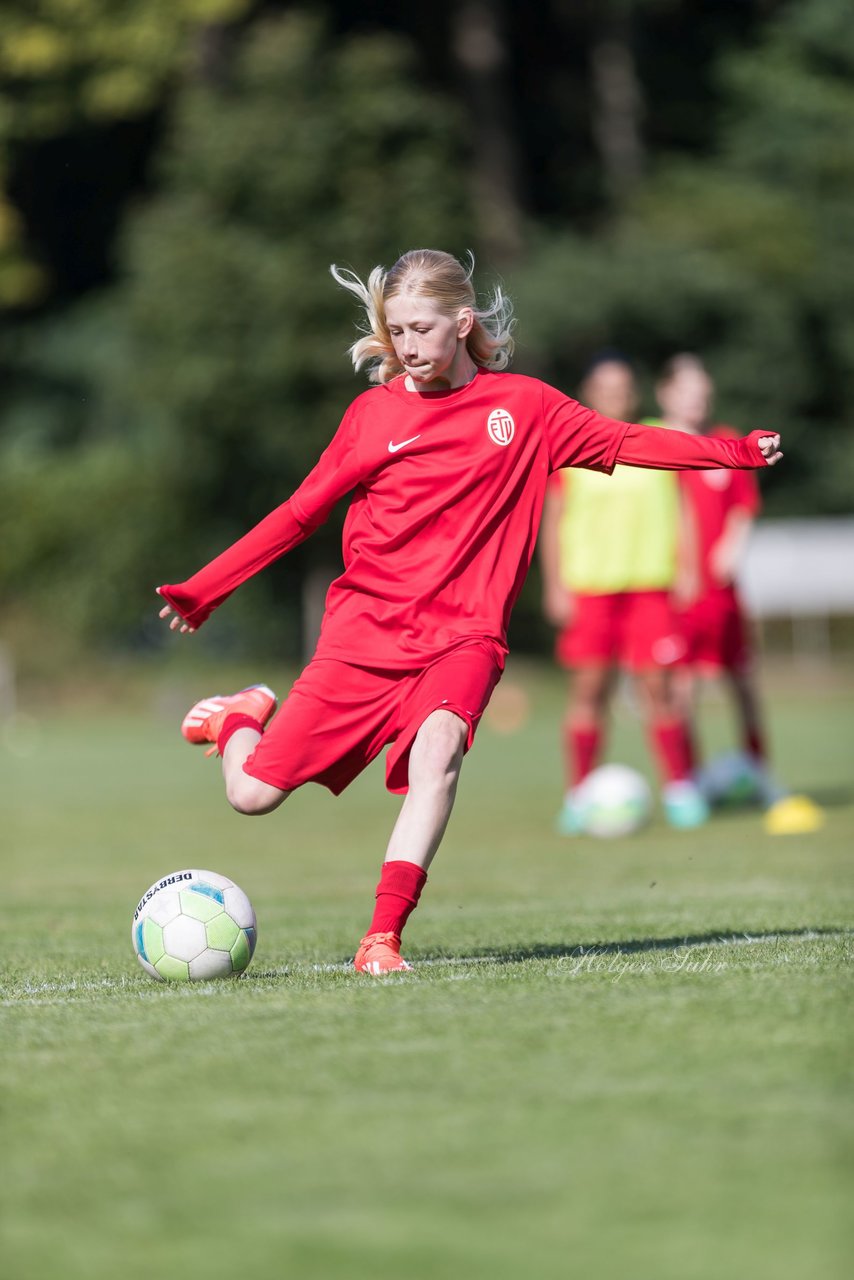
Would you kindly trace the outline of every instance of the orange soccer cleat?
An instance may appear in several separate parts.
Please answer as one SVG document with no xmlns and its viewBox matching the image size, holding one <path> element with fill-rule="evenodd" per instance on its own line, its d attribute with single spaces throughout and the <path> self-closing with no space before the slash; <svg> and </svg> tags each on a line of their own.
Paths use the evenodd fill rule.
<svg viewBox="0 0 854 1280">
<path fill-rule="evenodd" d="M 353 963 L 356 971 L 369 973 L 375 976 L 401 971 L 410 971 L 411 967 L 400 955 L 400 936 L 389 932 L 380 932 L 366 935 L 361 941 Z"/>
<path fill-rule="evenodd" d="M 264 727 L 277 709 L 278 702 L 276 695 L 265 685 L 255 685 L 228 696 L 217 695 L 198 701 L 185 716 L 181 726 L 181 733 L 187 741 L 194 744 L 213 743 L 213 748 L 207 751 L 206 756 L 216 753 L 216 744 L 226 717 L 233 714 L 249 715 Z"/>
</svg>

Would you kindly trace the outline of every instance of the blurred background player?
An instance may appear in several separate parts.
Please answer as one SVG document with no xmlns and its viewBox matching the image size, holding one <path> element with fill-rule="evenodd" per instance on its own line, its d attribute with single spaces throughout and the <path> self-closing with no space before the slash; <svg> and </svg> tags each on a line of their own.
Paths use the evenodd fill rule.
<svg viewBox="0 0 854 1280">
<path fill-rule="evenodd" d="M 790 797 L 769 772 L 767 739 L 757 681 L 750 624 L 738 593 L 736 578 L 761 501 L 757 479 L 749 472 L 697 471 L 676 477 L 686 501 L 685 544 L 681 555 L 684 563 L 696 566 L 696 588 L 679 612 L 686 649 L 685 659 L 675 674 L 675 691 L 685 724 L 693 722 L 697 679 L 723 678 L 734 702 L 741 752 L 714 761 L 698 774 L 701 788 L 709 801 L 759 800 L 783 829 L 810 829 L 819 812 L 805 797 Z M 671 358 L 663 368 L 655 390 L 664 426 L 690 433 L 736 439 L 738 432 L 726 425 L 709 426 L 714 390 L 713 382 L 700 357 L 685 352 Z"/>
<path fill-rule="evenodd" d="M 675 695 L 672 671 L 684 654 L 685 644 L 674 612 L 671 592 L 680 590 L 688 567 L 680 564 L 680 548 L 690 544 L 680 533 L 682 499 L 675 474 L 617 466 L 610 477 L 568 469 L 553 474 L 547 492 L 540 541 L 545 616 L 559 631 L 556 647 L 557 661 L 574 672 L 563 730 L 567 790 L 557 824 L 562 834 L 575 834 L 582 828 L 573 791 L 599 763 L 605 746 L 610 703 L 619 667 L 633 675 L 661 780 L 664 812 L 671 825 L 685 828 L 700 825 L 708 815 L 706 803 L 692 779 L 691 738 Z M 638 402 L 636 379 L 629 360 L 617 351 L 603 351 L 590 363 L 580 388 L 580 401 L 602 413 L 626 421 L 634 416 Z"/>
</svg>

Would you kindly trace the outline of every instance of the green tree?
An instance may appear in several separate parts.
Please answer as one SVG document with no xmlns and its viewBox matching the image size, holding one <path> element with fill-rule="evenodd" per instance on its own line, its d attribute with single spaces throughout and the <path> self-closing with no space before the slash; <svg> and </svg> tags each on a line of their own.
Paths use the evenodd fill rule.
<svg viewBox="0 0 854 1280">
<path fill-rule="evenodd" d="M 770 508 L 777 511 L 848 510 L 854 473 L 852 397 L 854 386 L 854 308 L 848 283 L 854 271 L 850 210 L 854 201 L 854 34 L 845 9 L 834 0 L 812 0 L 782 8 L 755 49 L 726 55 L 719 64 L 724 110 L 717 154 L 705 159 L 661 157 L 622 217 L 606 232 L 586 241 L 574 236 L 541 237 L 518 286 L 531 357 L 566 381 L 576 380 L 584 358 L 598 345 L 616 342 L 637 355 L 650 374 L 666 356 L 680 349 L 698 350 L 708 361 L 718 384 L 718 416 L 739 425 L 778 427 L 785 430 L 787 461 L 768 490 Z"/>
<path fill-rule="evenodd" d="M 33 362 L 59 386 L 57 405 L 44 405 L 38 423 L 29 412 L 7 425 L 7 456 L 16 460 L 0 527 L 23 520 L 24 476 L 42 460 L 43 491 L 54 495 L 56 516 L 27 523 L 10 562 L 9 579 L 27 598 L 44 602 L 61 574 L 63 601 L 76 593 L 76 605 L 62 615 L 78 636 L 127 634 L 150 605 L 148 591 L 157 580 L 183 576 L 289 495 L 328 442 L 349 400 L 367 385 L 363 375 L 355 379 L 346 354 L 358 318 L 351 300 L 327 274 L 331 261 L 366 272 L 378 262 L 390 264 L 407 246 L 436 243 L 461 251 L 470 244 L 460 123 L 444 99 L 418 86 L 408 45 L 380 34 L 338 43 L 314 15 L 294 13 L 253 25 L 236 49 L 224 83 L 188 82 L 177 100 L 158 176 L 159 191 L 130 221 L 121 254 L 123 281 L 111 295 L 82 303 L 24 347 L 17 365 Z M 312 556 L 333 554 L 334 529 L 244 592 L 241 604 L 216 631 L 220 637 L 252 632 L 252 644 L 296 642 L 296 612 L 268 610 L 271 590 L 296 600 L 299 572 Z M 62 565 L 62 515 L 75 488 L 72 478 L 84 484 L 87 518 L 75 511 L 75 555 Z M 98 517 L 115 492 L 128 494 L 121 535 Z M 92 397 L 83 412 L 61 412 L 82 396 Z"/>
<path fill-rule="evenodd" d="M 459 175 L 462 164 L 459 121 L 444 101 L 418 86 L 407 45 L 380 34 L 336 43 L 316 17 L 297 13 L 255 26 L 233 64 L 226 92 L 197 84 L 182 99 L 163 165 L 161 195 L 134 220 L 128 239 L 125 311 L 133 359 L 125 383 L 145 431 L 160 431 L 167 443 L 174 496 L 188 512 L 206 512 L 208 526 L 204 533 L 189 519 L 182 566 L 231 537 L 294 489 L 327 443 L 349 399 L 366 385 L 363 375 L 355 381 L 345 352 L 357 315 L 328 273 L 330 263 L 346 264 L 365 274 L 376 262 L 390 264 L 407 246 L 438 243 L 462 250 L 469 243 L 469 216 Z"/>
<path fill-rule="evenodd" d="M 50 287 L 44 270 L 28 248 L 20 217 L 6 193 L 11 157 L 22 145 L 146 114 L 162 102 L 165 91 L 201 47 L 190 37 L 215 25 L 234 21 L 248 10 L 253 0 L 6 0 L 0 8 L 0 307 L 21 307 L 39 302 Z"/>
</svg>

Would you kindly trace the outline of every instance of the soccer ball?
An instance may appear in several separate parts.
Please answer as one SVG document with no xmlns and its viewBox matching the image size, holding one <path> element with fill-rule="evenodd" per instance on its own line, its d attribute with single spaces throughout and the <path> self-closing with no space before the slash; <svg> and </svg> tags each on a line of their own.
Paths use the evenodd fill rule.
<svg viewBox="0 0 854 1280">
<path fill-rule="evenodd" d="M 592 771 L 572 792 L 573 808 L 577 811 L 583 832 L 598 837 L 615 837 L 630 834 L 641 828 L 651 818 L 652 796 L 647 780 L 638 772 L 622 764 L 607 764 Z"/>
<path fill-rule="evenodd" d="M 708 804 L 715 806 L 732 807 L 757 803 L 761 797 L 761 774 L 755 763 L 743 752 L 735 751 L 716 756 L 701 769 L 697 781 L 699 788 Z"/>
<path fill-rule="evenodd" d="M 255 912 L 246 894 L 227 877 L 205 870 L 181 870 L 159 879 L 143 895 L 134 913 L 132 925 L 132 943 L 139 962 L 149 975 L 159 980 L 196 981 L 241 974 L 247 967 L 255 950 L 257 932 Z"/>
</svg>

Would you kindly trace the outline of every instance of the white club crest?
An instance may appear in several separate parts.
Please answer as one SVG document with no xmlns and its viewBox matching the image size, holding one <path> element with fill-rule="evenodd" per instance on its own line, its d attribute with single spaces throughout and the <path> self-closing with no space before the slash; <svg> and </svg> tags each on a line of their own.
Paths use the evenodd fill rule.
<svg viewBox="0 0 854 1280">
<path fill-rule="evenodd" d="M 500 446 L 507 446 L 513 439 L 515 432 L 515 422 L 510 412 L 502 408 L 497 408 L 490 413 L 487 420 L 487 431 L 490 438 L 494 443 Z"/>
</svg>

